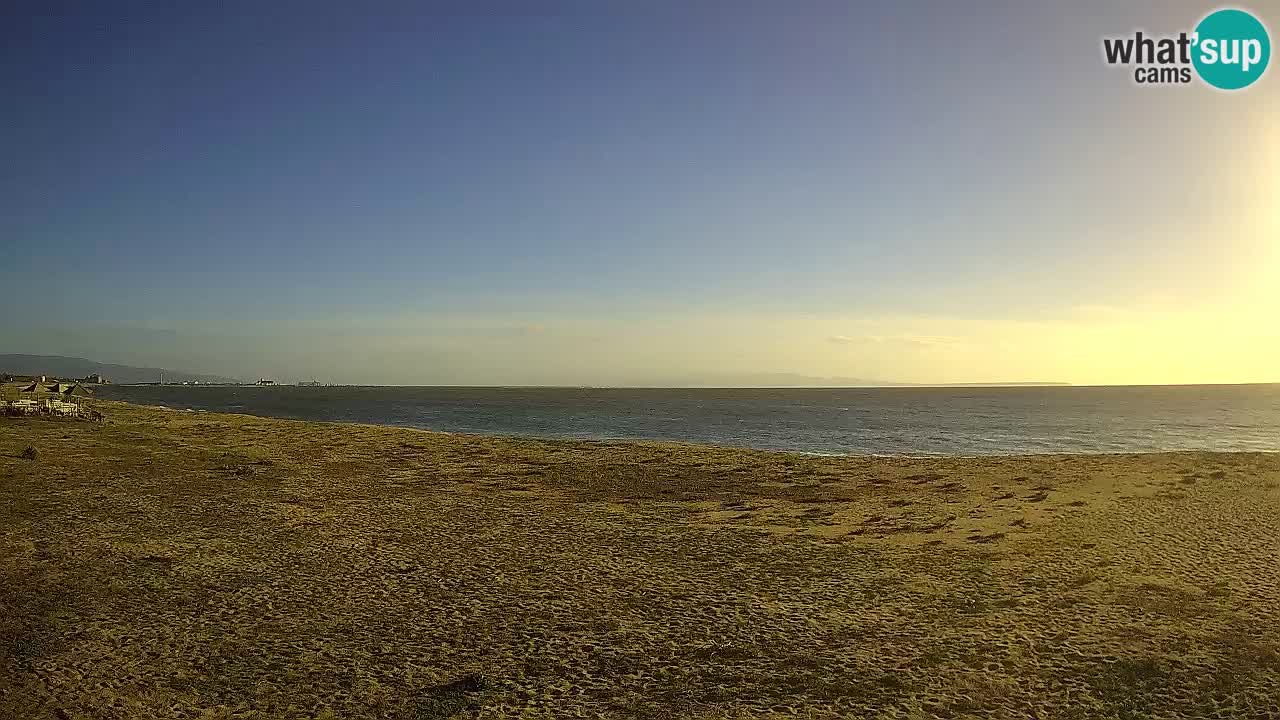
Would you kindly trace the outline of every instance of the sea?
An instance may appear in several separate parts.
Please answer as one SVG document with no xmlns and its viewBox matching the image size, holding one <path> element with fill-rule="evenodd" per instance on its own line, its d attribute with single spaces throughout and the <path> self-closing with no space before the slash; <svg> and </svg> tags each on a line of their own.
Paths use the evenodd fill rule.
<svg viewBox="0 0 1280 720">
<path fill-rule="evenodd" d="M 100 385 L 99 397 L 184 410 L 238 413 L 305 420 L 367 423 L 462 433 L 597 440 L 659 440 L 835 455 L 961 456 L 1060 453 L 1118 453 L 1193 450 L 1232 451 L 1280 451 L 1280 384 L 1245 385 L 1082 387 L 947 387 L 735 389 L 664 389 L 485 387 L 132 386 Z"/>
</svg>

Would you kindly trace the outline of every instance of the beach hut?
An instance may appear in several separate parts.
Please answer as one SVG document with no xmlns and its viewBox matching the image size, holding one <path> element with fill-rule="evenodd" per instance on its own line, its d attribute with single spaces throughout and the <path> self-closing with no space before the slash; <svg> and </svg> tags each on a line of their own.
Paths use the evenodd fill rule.
<svg viewBox="0 0 1280 720">
<path fill-rule="evenodd" d="M 37 379 L 32 382 L 18 389 L 22 396 L 20 400 L 10 404 L 12 408 L 24 414 L 43 412 L 49 410 L 48 405 L 51 398 L 55 397 L 52 393 L 52 385 Z"/>
</svg>

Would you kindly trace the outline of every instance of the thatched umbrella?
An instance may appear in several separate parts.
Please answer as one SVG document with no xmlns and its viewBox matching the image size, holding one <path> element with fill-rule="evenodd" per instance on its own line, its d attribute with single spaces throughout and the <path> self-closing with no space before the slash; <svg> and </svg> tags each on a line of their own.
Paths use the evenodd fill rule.
<svg viewBox="0 0 1280 720">
<path fill-rule="evenodd" d="M 77 382 L 78 383 L 65 383 L 59 384 L 57 390 L 64 400 L 78 402 L 80 398 L 84 398 L 93 395 L 93 390 Z"/>
</svg>

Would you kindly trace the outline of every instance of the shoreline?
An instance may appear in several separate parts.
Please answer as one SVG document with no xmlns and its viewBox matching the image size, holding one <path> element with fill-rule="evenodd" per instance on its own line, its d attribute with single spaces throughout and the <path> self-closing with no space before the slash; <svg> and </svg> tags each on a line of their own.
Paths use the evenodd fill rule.
<svg viewBox="0 0 1280 720">
<path fill-rule="evenodd" d="M 119 402 L 103 424 L 17 419 L 0 436 L 0 716 L 133 719 L 175 715 L 222 718 L 605 717 L 664 718 L 991 716 L 1257 716 L 1280 701 L 1280 581 L 1271 568 L 1280 551 L 1280 454 L 1198 453 L 920 458 L 826 457 L 670 443 L 545 440 L 447 434 L 406 428 L 153 409 Z"/>
<path fill-rule="evenodd" d="M 1280 450 L 1214 450 L 1198 449 L 1094 451 L 1090 452 L 1056 451 L 1012 453 L 960 454 L 937 453 L 933 454 L 845 453 L 763 448 L 743 445 L 720 444 L 657 438 L 608 437 L 581 438 L 549 435 L 478 432 L 444 430 L 386 423 L 370 423 L 340 420 L 326 420 L 178 407 L 116 400 L 92 399 L 94 404 L 127 406 L 169 412 L 215 415 L 232 415 L 241 417 L 317 424 L 407 430 L 426 433 L 482 439 L 520 440 L 579 443 L 662 445 L 730 451 L 741 451 L 824 458 L 911 459 L 919 460 L 942 459 L 974 460 L 1008 458 L 1115 457 L 1191 454 L 1247 454 L 1280 455 Z"/>
</svg>

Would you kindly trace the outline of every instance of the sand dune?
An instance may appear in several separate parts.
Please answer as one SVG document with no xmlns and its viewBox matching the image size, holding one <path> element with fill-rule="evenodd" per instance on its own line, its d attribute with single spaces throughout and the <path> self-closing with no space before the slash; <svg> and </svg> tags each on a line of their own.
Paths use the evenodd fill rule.
<svg viewBox="0 0 1280 720">
<path fill-rule="evenodd" d="M 108 425 L 37 420 L 0 420 L 0 718 L 152 718 L 737 717 L 1008 718 L 1280 717 L 1280 455 L 1190 454 L 952 459 L 825 458 L 679 445 L 516 440 L 112 406 Z M 35 461 L 20 456 L 29 444 L 40 452 Z"/>
</svg>

